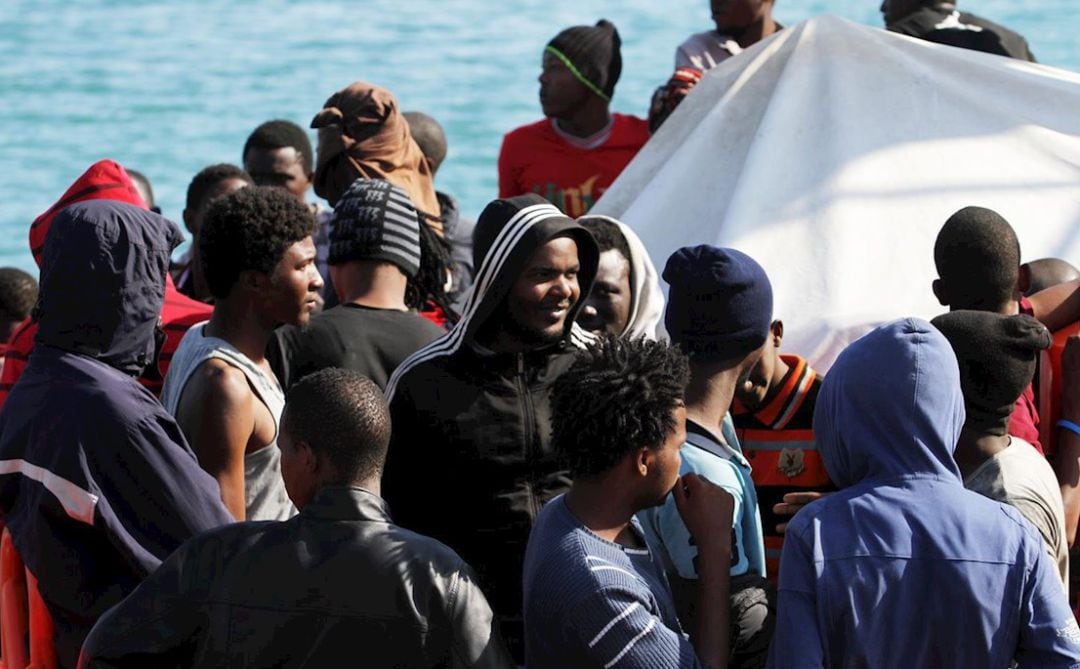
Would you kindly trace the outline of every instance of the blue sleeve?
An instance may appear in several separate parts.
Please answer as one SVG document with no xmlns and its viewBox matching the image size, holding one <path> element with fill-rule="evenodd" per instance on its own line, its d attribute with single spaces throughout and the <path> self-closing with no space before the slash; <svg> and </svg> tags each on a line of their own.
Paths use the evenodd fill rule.
<svg viewBox="0 0 1080 669">
<path fill-rule="evenodd" d="M 823 642 L 817 625 L 815 575 L 813 552 L 798 534 L 796 528 L 791 527 L 782 548 L 775 629 L 770 649 L 768 667 L 779 669 L 807 669 L 825 666 Z"/>
<path fill-rule="evenodd" d="M 704 669 L 690 641 L 681 633 L 667 627 L 660 618 L 651 612 L 651 605 L 628 588 L 610 587 L 593 592 L 573 608 L 574 613 L 567 622 L 567 638 L 573 640 L 590 665 L 615 669 L 641 667 L 661 667 L 675 669 Z"/>
<path fill-rule="evenodd" d="M 1024 589 L 1021 613 L 1019 646 L 1016 657 L 1019 665 L 1025 669 L 1032 667 L 1080 667 L 1080 628 L 1073 613 L 1069 608 L 1068 601 L 1053 563 L 1042 547 L 1040 538 L 1031 552 L 1034 565 L 1030 571 Z"/>
<path fill-rule="evenodd" d="M 133 562 L 152 570 L 187 540 L 200 533 L 236 521 L 222 504 L 218 483 L 200 467 L 174 420 L 162 411 L 128 426 L 125 435 L 114 434 L 116 449 L 88 449 L 84 451 L 105 504 L 99 504 L 99 509 L 113 543 L 120 551 L 129 554 Z"/>
<path fill-rule="evenodd" d="M 661 507 L 650 511 L 643 521 L 649 534 L 649 539 L 657 542 L 657 547 L 670 561 L 670 565 L 679 576 L 686 579 L 698 579 L 696 563 L 698 553 L 696 545 L 677 510 L 673 496 L 669 494 Z M 741 480 L 729 462 L 707 453 L 707 459 L 699 459 L 689 455 L 685 446 L 680 474 L 696 473 L 723 488 L 734 497 L 734 519 L 740 518 L 745 501 Z M 732 573 L 737 574 L 745 572 L 749 561 L 745 551 L 741 525 L 736 521 L 733 527 L 718 527 L 717 531 L 732 532 Z"/>
</svg>

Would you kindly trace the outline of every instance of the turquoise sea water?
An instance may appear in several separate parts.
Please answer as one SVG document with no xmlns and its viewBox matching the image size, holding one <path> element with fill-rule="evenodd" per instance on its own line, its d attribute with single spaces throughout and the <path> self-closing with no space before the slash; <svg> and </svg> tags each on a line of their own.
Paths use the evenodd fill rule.
<svg viewBox="0 0 1080 669">
<path fill-rule="evenodd" d="M 287 2 L 283 0 L 172 0 L 157 2 L 110 0 L 2 0 L 0 10 L 0 264 L 33 269 L 25 235 L 32 218 L 49 206 L 90 163 L 108 156 L 148 174 L 164 214 L 179 222 L 187 185 L 199 168 L 216 162 L 238 162 L 246 135 L 263 120 L 286 117 L 306 127 L 329 94 L 360 78 L 395 91 L 403 108 L 425 111 L 438 119 L 448 131 L 450 153 L 436 183 L 459 198 L 466 215 L 474 217 L 496 193 L 496 155 L 504 132 L 540 117 L 536 80 L 542 46 L 563 27 L 607 18 L 617 24 L 623 39 L 624 68 L 612 108 L 644 116 L 652 89 L 670 75 L 674 49 L 688 34 L 710 28 L 707 0 L 502 0 L 386 0 Z M 962 7 L 1023 33 L 1042 63 L 1080 71 L 1080 2 L 1072 0 L 963 0 Z M 858 0 L 777 0 L 776 17 L 788 25 L 818 14 L 831 13 L 880 28 L 879 2 Z"/>
</svg>

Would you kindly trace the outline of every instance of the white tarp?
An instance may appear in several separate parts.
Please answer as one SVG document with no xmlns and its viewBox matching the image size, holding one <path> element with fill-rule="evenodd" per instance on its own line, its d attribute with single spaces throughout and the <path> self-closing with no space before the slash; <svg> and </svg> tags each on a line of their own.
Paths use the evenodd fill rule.
<svg viewBox="0 0 1080 669">
<path fill-rule="evenodd" d="M 833 17 L 820 17 L 786 29 L 709 72 L 590 212 L 617 217 L 639 233 L 659 269 L 680 246 L 703 243 L 736 247 L 761 262 L 774 284 L 775 317 L 785 321 L 784 350 L 805 354 L 824 371 L 842 347 L 873 324 L 910 314 L 929 318 L 943 311 L 931 293 L 933 241 L 947 216 L 966 205 L 986 206 L 1000 212 L 1017 230 L 1024 260 L 1050 255 L 1080 262 L 1080 74 L 903 37 Z"/>
</svg>

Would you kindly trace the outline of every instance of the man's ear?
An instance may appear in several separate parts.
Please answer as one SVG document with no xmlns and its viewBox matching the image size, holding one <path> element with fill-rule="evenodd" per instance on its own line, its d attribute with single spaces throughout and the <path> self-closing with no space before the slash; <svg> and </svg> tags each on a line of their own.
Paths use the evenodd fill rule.
<svg viewBox="0 0 1080 669">
<path fill-rule="evenodd" d="M 634 453 L 632 460 L 634 470 L 637 475 L 643 477 L 648 476 L 649 472 L 653 467 L 655 455 L 653 454 L 652 450 L 646 447 L 643 447 Z"/>
<path fill-rule="evenodd" d="M 195 218 L 194 213 L 187 208 L 185 208 L 182 213 L 182 217 L 185 227 L 193 236 L 197 234 L 197 231 L 193 229 L 192 222 Z"/>
<path fill-rule="evenodd" d="M 784 333 L 783 321 L 778 319 L 773 321 L 770 327 L 771 335 L 774 339 L 774 348 L 780 348 Z"/>
<path fill-rule="evenodd" d="M 1020 295 L 1027 295 L 1031 287 L 1031 271 L 1028 263 L 1020 264 L 1017 285 L 1017 290 Z"/>
<path fill-rule="evenodd" d="M 940 279 L 935 279 L 932 283 L 932 290 L 940 305 L 948 307 L 949 305 L 949 299 L 942 283 Z"/>
<path fill-rule="evenodd" d="M 320 466 L 320 460 L 315 452 L 306 441 L 299 440 L 294 443 L 294 447 L 297 453 L 298 459 L 305 471 L 311 474 L 315 474 L 318 470 Z"/>
<path fill-rule="evenodd" d="M 264 290 L 269 281 L 269 275 L 265 273 L 253 270 L 245 270 L 240 273 L 238 280 L 239 285 L 246 290 L 253 292 L 260 292 Z"/>
</svg>

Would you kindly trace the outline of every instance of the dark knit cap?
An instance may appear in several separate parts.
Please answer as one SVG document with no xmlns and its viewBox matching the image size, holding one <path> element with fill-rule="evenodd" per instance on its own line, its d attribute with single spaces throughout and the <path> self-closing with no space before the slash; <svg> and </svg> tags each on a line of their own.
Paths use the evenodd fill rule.
<svg viewBox="0 0 1080 669">
<path fill-rule="evenodd" d="M 670 286 L 665 324 L 673 343 L 678 344 L 687 354 L 707 354 L 729 359 L 743 356 L 761 347 L 768 337 L 772 320 L 773 300 L 771 284 L 763 268 L 751 257 L 734 249 L 700 245 L 679 249 L 668 259 L 662 277 Z"/>
<path fill-rule="evenodd" d="M 966 412 L 965 426 L 982 433 L 1004 436 L 1015 402 L 1033 378 L 1039 351 L 1047 349 L 1052 343 L 1051 334 L 1040 322 L 1028 315 L 1007 316 L 985 311 L 958 310 L 937 317 L 930 322 L 948 339 L 957 358 Z"/>
<path fill-rule="evenodd" d="M 386 181 L 360 178 L 354 181 L 341 197 L 335 206 L 330 235 L 329 264 L 334 265 L 356 260 L 384 260 L 395 264 L 410 278 L 418 273 L 421 257 L 418 212 L 404 190 Z"/>
<path fill-rule="evenodd" d="M 615 86 L 621 74 L 622 63 L 620 50 L 621 40 L 615 25 L 602 18 L 595 26 L 576 26 L 565 29 L 549 42 L 545 50 L 559 58 L 574 74 L 582 83 L 606 100 L 610 100 L 614 93 Z"/>
</svg>

